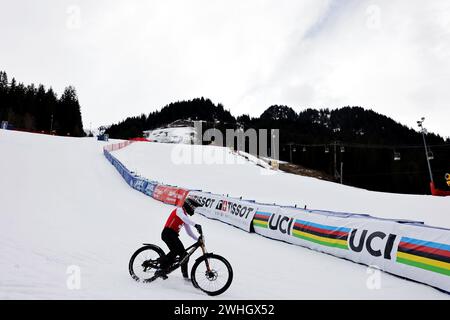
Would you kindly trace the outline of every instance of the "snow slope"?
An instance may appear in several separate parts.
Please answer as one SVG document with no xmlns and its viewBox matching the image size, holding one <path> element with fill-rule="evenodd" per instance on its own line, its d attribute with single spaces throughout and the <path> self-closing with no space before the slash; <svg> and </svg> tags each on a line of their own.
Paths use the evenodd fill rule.
<svg viewBox="0 0 450 320">
<path fill-rule="evenodd" d="M 196 135 L 196 130 L 192 127 L 175 127 L 171 128 L 162 128 L 144 132 L 149 140 L 157 142 L 170 143 L 183 143 L 190 144 L 195 141 Z"/>
<path fill-rule="evenodd" d="M 102 154 L 103 143 L 95 140 L 46 136 L 0 130 L 0 299 L 212 299 L 182 281 L 179 273 L 172 274 L 168 280 L 145 285 L 134 282 L 128 274 L 127 266 L 129 258 L 142 242 L 161 243 L 160 231 L 172 207 L 156 201 L 130 188 Z M 209 250 L 225 256 L 233 265 L 235 278 L 229 290 L 218 298 L 228 299 L 450 299 L 447 295 L 427 286 L 408 281 L 383 273 L 379 289 L 369 289 L 366 284 L 370 276 L 366 267 L 327 255 L 244 232 L 219 222 L 196 215 L 196 220 L 203 225 Z M 198 186 L 215 192 L 231 185 L 237 194 L 245 191 L 245 186 L 253 185 L 246 193 L 254 197 L 287 201 L 293 198 L 280 197 L 278 176 L 259 176 L 259 168 L 249 164 L 233 168 L 201 165 L 195 171 L 176 166 L 169 161 L 170 146 L 156 143 L 136 143 L 116 153 L 127 165 L 139 167 L 139 171 L 149 177 L 190 187 Z M 67 272 L 69 266 L 79 266 L 81 273 L 81 288 L 77 290 L 68 289 L 67 282 L 70 276 Z M 316 181 L 296 177 L 303 184 L 310 184 L 311 190 L 340 190 L 337 185 L 323 186 Z M 426 200 L 437 212 L 444 206 L 440 202 L 419 197 Z M 275 181 L 267 193 L 257 181 Z M 302 191 L 308 190 L 307 186 L 299 186 L 298 201 L 307 197 Z M 182 239 L 186 244 L 191 241 L 182 233 Z M 433 222 L 446 220 L 441 216 Z M 330 199 L 327 206 L 333 205 Z M 335 206 L 344 206 L 343 202 Z"/>
</svg>

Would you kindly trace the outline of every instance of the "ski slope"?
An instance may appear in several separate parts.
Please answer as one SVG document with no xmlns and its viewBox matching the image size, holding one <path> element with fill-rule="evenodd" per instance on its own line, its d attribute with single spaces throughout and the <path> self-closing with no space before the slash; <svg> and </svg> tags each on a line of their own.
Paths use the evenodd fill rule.
<svg viewBox="0 0 450 320">
<path fill-rule="evenodd" d="M 130 256 L 144 242 L 159 243 L 166 250 L 160 239 L 161 229 L 172 207 L 154 200 L 130 188 L 102 154 L 103 142 L 88 138 L 55 137 L 0 130 L 0 299 L 212 299 L 183 281 L 179 273 L 172 274 L 168 280 L 145 285 L 134 282 L 130 277 L 127 269 Z M 448 295 L 430 287 L 381 273 L 379 289 L 371 289 L 367 285 L 371 275 L 367 273 L 367 267 L 293 245 L 268 239 L 201 216 L 195 216 L 205 231 L 207 248 L 226 257 L 233 265 L 235 276 L 231 288 L 218 298 L 227 299 L 449 299 Z M 114 154 L 129 167 L 149 178 L 186 187 L 201 188 L 208 191 L 240 195 L 257 200 L 302 205 L 325 209 L 360 211 L 424 220 L 428 223 L 449 226 L 449 220 L 441 210 L 449 205 L 448 199 L 439 199 L 423 196 L 410 197 L 374 193 L 287 174 L 268 175 L 251 163 L 231 165 L 177 165 L 171 161 L 171 150 L 177 146 L 152 143 L 136 143 Z M 73 275 L 67 273 L 72 265 L 80 269 L 80 289 L 70 289 L 67 284 Z M 190 243 L 189 238 L 182 232 L 182 242 Z M 281 192 L 285 185 L 290 192 Z M 391 203 L 380 204 L 380 199 Z"/>
<path fill-rule="evenodd" d="M 195 141 L 196 136 L 196 132 L 194 128 L 190 127 L 174 127 L 172 128 L 162 128 L 153 130 L 145 131 L 145 136 L 150 140 L 155 142 L 172 143 L 185 143 L 190 144 Z"/>
</svg>

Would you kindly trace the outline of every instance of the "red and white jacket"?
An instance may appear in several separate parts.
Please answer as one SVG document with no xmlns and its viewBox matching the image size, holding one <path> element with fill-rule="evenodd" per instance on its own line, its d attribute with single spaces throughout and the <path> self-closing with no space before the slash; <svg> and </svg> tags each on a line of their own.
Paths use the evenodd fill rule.
<svg viewBox="0 0 450 320">
<path fill-rule="evenodd" d="M 190 226 L 194 226 L 197 224 L 189 218 L 182 207 L 178 207 L 172 211 L 166 222 L 165 227 L 165 228 L 169 228 L 173 230 L 178 233 L 179 233 L 182 227 L 184 226 L 187 233 L 190 237 L 197 241 L 198 237 L 193 233 L 190 227 Z"/>
</svg>

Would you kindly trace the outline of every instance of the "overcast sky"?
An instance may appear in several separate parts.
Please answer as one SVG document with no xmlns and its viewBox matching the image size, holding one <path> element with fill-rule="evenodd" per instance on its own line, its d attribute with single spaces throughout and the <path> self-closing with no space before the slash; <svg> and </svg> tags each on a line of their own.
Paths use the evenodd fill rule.
<svg viewBox="0 0 450 320">
<path fill-rule="evenodd" d="M 450 134 L 450 1 L 396 0 L 376 1 L 290 0 L 181 0 L 177 1 L 129 0 L 124 1 L 102 0 L 69 1 L 61 0 L 0 0 L 0 69 L 24 83 L 41 83 L 61 94 L 65 86 L 72 85 L 77 88 L 85 129 L 112 124 L 127 117 L 156 110 L 171 102 L 203 96 L 222 104 L 236 116 L 245 113 L 258 117 L 271 104 L 285 104 L 298 111 L 308 108 L 332 108 L 357 105 L 385 114 L 413 128 L 421 116 L 426 116 L 425 127 L 445 137 Z"/>
</svg>

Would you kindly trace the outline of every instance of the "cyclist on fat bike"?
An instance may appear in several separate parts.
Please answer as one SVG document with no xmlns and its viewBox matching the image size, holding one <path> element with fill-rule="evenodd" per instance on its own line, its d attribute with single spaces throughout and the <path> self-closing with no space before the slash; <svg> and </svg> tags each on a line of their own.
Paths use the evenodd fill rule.
<svg viewBox="0 0 450 320">
<path fill-rule="evenodd" d="M 168 254 L 160 258 L 160 270 L 154 274 L 160 276 L 164 279 L 167 279 L 167 274 L 172 264 L 174 263 L 176 256 L 179 256 L 180 261 L 185 257 L 186 253 L 185 248 L 179 237 L 179 233 L 183 225 L 188 235 L 196 241 L 199 239 L 191 230 L 190 226 L 194 226 L 200 234 L 201 226 L 193 221 L 188 217 L 193 215 L 196 207 L 202 206 L 199 202 L 194 199 L 188 198 L 183 203 L 182 207 L 178 207 L 172 211 L 167 220 L 161 235 L 162 240 L 164 241 L 170 250 Z M 181 265 L 182 274 L 185 279 L 189 279 L 188 274 L 188 260 Z"/>
</svg>

